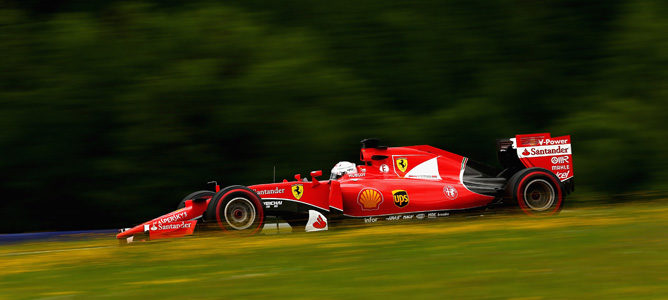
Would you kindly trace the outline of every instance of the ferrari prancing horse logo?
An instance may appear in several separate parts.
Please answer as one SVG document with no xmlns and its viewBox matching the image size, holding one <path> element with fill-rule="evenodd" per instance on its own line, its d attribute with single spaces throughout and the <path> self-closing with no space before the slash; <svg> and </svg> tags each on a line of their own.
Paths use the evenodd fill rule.
<svg viewBox="0 0 668 300">
<path fill-rule="evenodd" d="M 302 197 L 304 191 L 303 189 L 303 185 L 301 184 L 295 184 L 294 186 L 293 184 L 291 188 L 293 196 L 298 200 Z"/>
<path fill-rule="evenodd" d="M 396 161 L 396 165 L 398 170 L 402 172 L 404 172 L 406 171 L 408 166 L 406 158 L 397 158 Z"/>
</svg>

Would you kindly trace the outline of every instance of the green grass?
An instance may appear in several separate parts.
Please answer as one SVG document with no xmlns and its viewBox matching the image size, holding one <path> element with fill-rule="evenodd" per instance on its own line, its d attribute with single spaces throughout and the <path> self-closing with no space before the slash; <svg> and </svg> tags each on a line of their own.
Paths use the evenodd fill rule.
<svg viewBox="0 0 668 300">
<path fill-rule="evenodd" d="M 557 216 L 542 218 L 507 215 L 488 216 L 481 218 L 456 218 L 445 221 L 337 229 L 328 232 L 269 235 L 246 238 L 211 236 L 142 243 L 120 248 L 114 239 L 92 239 L 64 242 L 27 243 L 0 247 L 0 298 L 13 299 L 46 297 L 63 298 L 203 298 L 282 299 L 309 298 L 325 299 L 372 298 L 458 299 L 465 298 L 515 299 L 608 299 L 612 298 L 647 299 L 668 298 L 668 205 L 664 200 L 650 203 L 625 204 L 567 209 Z"/>
</svg>

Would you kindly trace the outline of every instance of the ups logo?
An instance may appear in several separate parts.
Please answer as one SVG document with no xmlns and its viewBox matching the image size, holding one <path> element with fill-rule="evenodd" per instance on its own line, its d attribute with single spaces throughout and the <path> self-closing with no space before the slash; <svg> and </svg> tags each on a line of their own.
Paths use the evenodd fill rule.
<svg viewBox="0 0 668 300">
<path fill-rule="evenodd" d="M 394 202 L 395 205 L 399 207 L 404 207 L 409 204 L 409 197 L 406 191 L 404 190 L 396 190 L 392 191 Z"/>
</svg>

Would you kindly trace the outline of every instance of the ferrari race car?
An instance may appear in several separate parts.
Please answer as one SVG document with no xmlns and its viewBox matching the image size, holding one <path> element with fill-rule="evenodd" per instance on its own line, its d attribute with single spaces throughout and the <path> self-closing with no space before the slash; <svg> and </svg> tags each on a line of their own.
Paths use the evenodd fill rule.
<svg viewBox="0 0 668 300">
<path fill-rule="evenodd" d="M 570 136 L 551 137 L 549 133 L 517 135 L 513 138 L 497 140 L 498 159 L 503 168 L 500 172 L 459 155 L 426 145 L 399 147 L 381 146 L 377 139 L 362 140 L 359 165 L 349 162 L 339 162 L 332 168 L 330 179 L 321 181 L 317 179 L 323 171 L 311 171 L 311 180 L 303 179 L 298 173 L 293 181 L 243 186 L 235 185 L 221 188 L 216 184 L 215 191 L 198 191 L 186 196 L 179 205 L 177 210 L 134 227 L 120 230 L 117 238 L 123 242 L 132 242 L 137 235 L 144 239 L 156 239 L 192 235 L 196 228 L 214 228 L 230 233 L 254 234 L 260 232 L 269 216 L 279 218 L 290 224 L 293 230 L 316 231 L 328 230 L 330 224 L 346 220 L 362 223 L 440 218 L 457 212 L 493 208 L 503 205 L 515 205 L 528 215 L 548 215 L 556 213 L 562 208 L 565 196 L 574 190 L 572 153 Z"/>
</svg>

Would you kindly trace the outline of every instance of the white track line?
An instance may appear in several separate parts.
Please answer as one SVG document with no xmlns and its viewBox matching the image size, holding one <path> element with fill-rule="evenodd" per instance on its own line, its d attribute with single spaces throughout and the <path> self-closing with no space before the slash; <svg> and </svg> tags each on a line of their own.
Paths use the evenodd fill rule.
<svg viewBox="0 0 668 300">
<path fill-rule="evenodd" d="M 49 253 L 60 252 L 75 251 L 84 250 L 95 249 L 106 248 L 110 248 L 113 246 L 100 246 L 96 247 L 92 247 L 76 248 L 67 249 L 47 250 L 38 251 L 18 252 L 0 254 L 0 256 L 14 256 L 23 255 L 38 254 Z"/>
</svg>

